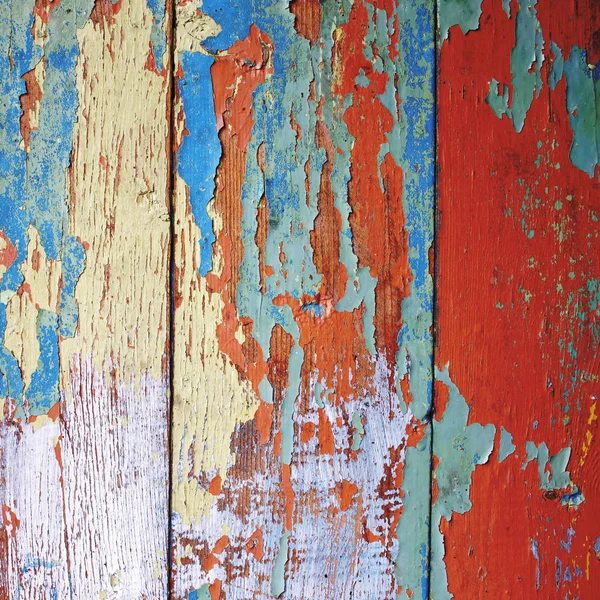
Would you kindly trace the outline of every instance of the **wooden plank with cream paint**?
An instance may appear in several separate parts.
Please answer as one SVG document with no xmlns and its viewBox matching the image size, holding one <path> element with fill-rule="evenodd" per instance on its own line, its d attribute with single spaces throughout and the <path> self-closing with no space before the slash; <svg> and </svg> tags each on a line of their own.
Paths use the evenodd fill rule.
<svg viewBox="0 0 600 600">
<path fill-rule="evenodd" d="M 0 597 L 8 599 L 165 598 L 167 594 L 168 478 L 169 203 L 169 70 L 166 32 L 170 29 L 169 13 L 162 2 L 91 0 L 0 2 L 2 129 L 0 156 L 2 206 L 0 210 L 0 347 L 0 381 L 3 410 L 0 432 L 1 498 L 3 525 L 0 541 Z"/>
</svg>

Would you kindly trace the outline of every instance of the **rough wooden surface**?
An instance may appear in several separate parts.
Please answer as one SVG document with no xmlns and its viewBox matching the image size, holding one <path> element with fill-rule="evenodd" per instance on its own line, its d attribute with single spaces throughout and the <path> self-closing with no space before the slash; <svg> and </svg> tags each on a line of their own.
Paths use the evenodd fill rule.
<svg viewBox="0 0 600 600">
<path fill-rule="evenodd" d="M 225 600 L 546 598 L 593 600 L 599 567 L 597 410 L 600 280 L 598 224 L 600 136 L 598 4 L 589 0 L 179 0 L 0 0 L 0 509 L 0 600 L 121 599 Z"/>
<path fill-rule="evenodd" d="M 199 14 L 194 3 L 180 3 L 176 21 L 177 137 L 173 463 L 173 598 L 295 598 L 427 597 L 430 436 L 425 421 L 431 401 L 432 357 L 432 281 L 428 259 L 433 239 L 433 2 L 392 2 L 239 2 L 204 1 Z"/>
<path fill-rule="evenodd" d="M 158 598 L 166 596 L 168 543 L 168 303 L 170 237 L 167 154 L 169 131 L 167 95 L 169 79 L 163 62 L 165 13 L 159 2 L 154 14 L 143 0 L 124 0 L 118 3 L 35 0 L 30 2 L 2 2 L 2 197 L 1 227 L 3 231 L 2 324 L 3 425 L 1 429 L 2 509 L 4 525 L 0 554 L 3 598 Z"/>
<path fill-rule="evenodd" d="M 596 598 L 600 563 L 600 529 L 598 495 L 597 401 L 599 393 L 599 249 L 600 187 L 598 177 L 598 103 L 599 15 L 597 2 L 502 1 L 471 2 L 476 17 L 470 21 L 455 11 L 458 1 L 441 4 L 441 34 L 454 23 L 440 49 L 438 97 L 439 178 L 437 268 L 437 367 L 444 372 L 437 382 L 434 450 L 438 460 L 432 530 L 432 598 Z M 457 466 L 472 459 L 473 476 L 451 485 Z M 449 417 L 465 419 L 468 413 L 468 426 L 461 432 Z M 449 440 L 459 433 L 465 440 L 453 449 Z"/>
</svg>

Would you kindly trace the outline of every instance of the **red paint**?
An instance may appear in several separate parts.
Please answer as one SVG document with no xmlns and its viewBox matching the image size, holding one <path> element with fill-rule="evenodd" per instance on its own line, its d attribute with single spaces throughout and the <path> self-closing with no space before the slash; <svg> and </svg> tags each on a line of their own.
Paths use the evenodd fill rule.
<svg viewBox="0 0 600 600">
<path fill-rule="evenodd" d="M 598 226 L 591 214 L 598 211 L 599 184 L 571 164 L 568 156 L 572 138 L 565 103 L 565 79 L 552 93 L 546 85 L 550 63 L 548 35 L 568 53 L 572 44 L 590 47 L 590 33 L 599 27 L 591 19 L 594 2 L 538 2 L 538 14 L 546 41 L 542 93 L 529 110 L 523 131 L 517 135 L 508 119 L 499 120 L 485 102 L 491 78 L 510 84 L 510 55 L 515 42 L 515 19 L 507 19 L 500 1 L 485 0 L 479 29 L 465 36 L 455 27 L 441 49 L 438 115 L 439 164 L 437 365 L 449 364 L 450 375 L 471 408 L 469 421 L 506 427 L 518 449 L 500 465 L 497 460 L 498 445 L 487 464 L 476 469 L 471 490 L 472 509 L 444 524 L 449 591 L 457 597 L 532 597 L 536 592 L 537 563 L 531 549 L 532 538 L 538 543 L 540 559 L 539 598 L 595 597 L 600 564 L 590 552 L 599 533 L 597 468 L 600 458 L 597 442 L 590 445 L 587 457 L 582 450 L 587 431 L 597 436 L 597 422 L 587 425 L 593 396 L 600 395 L 599 383 L 581 375 L 600 372 L 591 325 L 599 326 L 599 315 L 588 313 L 584 328 L 568 298 L 571 293 L 583 307 L 587 305 L 586 280 L 600 277 Z M 551 499 L 540 488 L 536 462 L 523 469 L 525 442 L 547 443 L 551 454 L 572 445 L 568 471 L 587 499 L 577 510 L 560 505 L 562 490 Z M 575 531 L 569 553 L 562 545 L 570 527 Z M 447 400 L 437 387 L 437 419 Z M 567 348 L 572 340 L 578 357 L 573 361 Z M 561 580 L 556 583 L 557 559 L 562 563 Z M 564 569 L 568 564 L 572 581 L 564 581 Z M 561 242 L 556 231 L 557 222 L 565 233 Z M 565 393 L 571 409 L 565 413 Z M 530 240 L 525 233 L 535 231 Z"/>
<path fill-rule="evenodd" d="M 335 450 L 333 433 L 331 424 L 323 408 L 318 408 L 318 430 L 319 450 L 320 454 L 334 454 Z"/>
<path fill-rule="evenodd" d="M 95 0 L 94 8 L 90 14 L 90 20 L 96 25 L 103 27 L 110 25 L 114 25 L 115 21 L 115 17 L 121 9 L 123 0 L 119 0 L 113 3 L 111 0 Z M 53 0 L 45 0 L 50 2 Z"/>
<path fill-rule="evenodd" d="M 18 251 L 15 245 L 12 244 L 10 240 L 3 231 L 0 231 L 0 239 L 3 241 L 0 244 L 0 265 L 4 266 L 6 270 L 12 265 L 17 258 L 18 255 Z"/>
<path fill-rule="evenodd" d="M 377 350 L 385 353 L 390 364 L 394 364 L 397 347 L 397 333 L 401 327 L 401 302 L 408 295 L 411 276 L 408 261 L 408 236 L 404 229 L 405 221 L 402 202 L 403 192 L 403 173 L 390 154 L 385 157 L 380 171 L 378 150 L 387 140 L 393 125 L 393 117 L 379 99 L 385 91 L 388 80 L 387 74 L 377 72 L 365 57 L 361 48 L 368 31 L 369 16 L 364 3 L 358 2 L 353 5 L 348 23 L 341 26 L 342 35 L 334 50 L 340 72 L 340 83 L 333 88 L 339 95 L 353 94 L 353 103 L 343 114 L 349 133 L 356 138 L 351 155 L 353 174 L 349 187 L 351 212 L 350 220 L 353 236 L 353 246 L 361 267 L 368 266 L 372 276 L 377 277 L 375 326 Z M 362 73 L 370 80 L 367 87 L 357 86 L 355 80 Z M 380 174 L 384 183 L 383 190 L 380 182 Z"/>
<path fill-rule="evenodd" d="M 39 18 L 44 24 L 48 23 L 51 12 L 57 8 L 60 4 L 60 0 L 36 0 L 33 11 L 34 23 L 32 26 L 32 33 L 35 34 L 35 17 Z"/>
<path fill-rule="evenodd" d="M 220 560 L 217 555 L 223 553 L 229 544 L 229 537 L 226 535 L 224 535 L 216 542 L 211 552 L 206 559 L 203 564 L 204 570 L 208 572 L 217 565 L 220 564 Z"/>
<path fill-rule="evenodd" d="M 4 525 L 12 537 L 16 537 L 16 532 L 20 525 L 20 521 L 13 510 L 7 505 L 3 503 L 2 509 L 2 513 L 3 521 Z"/>
<path fill-rule="evenodd" d="M 236 289 L 239 278 L 239 269 L 243 256 L 243 245 L 241 241 L 241 186 L 245 170 L 247 147 L 253 126 L 252 111 L 252 94 L 271 72 L 270 55 L 273 46 L 268 37 L 253 25 L 247 38 L 235 43 L 227 52 L 216 59 L 211 69 L 215 110 L 222 147 L 222 159 L 218 169 L 217 184 L 213 209 L 223 218 L 223 231 L 218 234 L 216 243 L 220 248 L 224 263 L 221 275 L 210 273 L 206 279 L 211 290 L 221 294 L 224 305 L 221 322 L 217 328 L 220 349 L 237 368 L 241 375 L 251 382 L 256 393 L 260 397 L 259 384 L 267 373 L 267 367 L 261 348 L 251 335 L 252 323 L 240 321 L 234 302 Z M 241 326 L 247 327 L 244 345 L 237 338 L 237 332 Z M 231 173 L 241 174 L 241 177 L 229 177 Z"/>
<path fill-rule="evenodd" d="M 298 34 L 310 41 L 312 46 L 320 40 L 320 29 L 322 9 L 320 0 L 291 0 L 289 4 L 289 9 L 295 16 L 295 27 Z"/>
<path fill-rule="evenodd" d="M 222 482 L 222 478 L 218 475 L 216 475 L 211 481 L 208 489 L 210 494 L 217 496 L 221 493 Z"/>
<path fill-rule="evenodd" d="M 344 512 L 348 510 L 354 501 L 355 496 L 357 495 L 359 491 L 357 485 L 344 479 L 338 487 L 340 510 Z"/>
<path fill-rule="evenodd" d="M 22 112 L 20 119 L 20 129 L 26 153 L 30 150 L 31 132 L 37 130 L 37 127 L 31 122 L 32 114 L 38 111 L 43 95 L 42 87 L 36 76 L 35 68 L 23 74 L 21 78 L 25 81 L 26 92 L 20 96 L 20 101 Z M 45 57 L 42 60 L 45 66 Z"/>
<path fill-rule="evenodd" d="M 255 531 L 246 542 L 244 546 L 244 549 L 253 556 L 256 560 L 261 561 L 264 556 L 264 545 L 263 534 L 260 529 L 256 529 Z"/>
</svg>

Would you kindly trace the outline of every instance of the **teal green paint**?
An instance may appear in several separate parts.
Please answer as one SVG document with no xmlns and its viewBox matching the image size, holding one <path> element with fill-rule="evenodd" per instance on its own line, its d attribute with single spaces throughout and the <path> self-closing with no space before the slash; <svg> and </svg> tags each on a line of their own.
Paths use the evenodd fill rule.
<svg viewBox="0 0 600 600">
<path fill-rule="evenodd" d="M 290 465 L 292 461 L 294 434 L 294 412 L 296 400 L 300 391 L 301 375 L 301 371 L 304 358 L 304 353 L 297 343 L 291 350 L 288 367 L 289 385 L 284 399 L 282 403 L 281 447 L 280 460 L 282 464 Z"/>
<path fill-rule="evenodd" d="M 592 71 L 588 67 L 585 51 L 573 45 L 568 59 L 564 66 L 567 88 L 566 100 L 569 118 L 574 137 L 570 152 L 570 160 L 577 167 L 593 177 L 598 160 L 600 141 L 600 115 L 597 107 L 600 96 L 599 80 L 594 81 Z"/>
<path fill-rule="evenodd" d="M 510 4 L 511 0 L 502 0 L 503 8 L 504 11 L 509 18 L 510 18 L 511 14 L 511 9 Z"/>
<path fill-rule="evenodd" d="M 552 63 L 551 71 L 548 80 L 548 82 L 550 89 L 554 90 L 563 76 L 564 66 L 564 59 L 562 51 L 558 45 L 553 40 L 550 43 L 551 50 L 554 56 Z"/>
<path fill-rule="evenodd" d="M 543 441 L 538 447 L 535 443 L 528 441 L 526 445 L 527 458 L 522 468 L 526 469 L 529 463 L 533 461 L 537 461 L 537 470 L 540 489 L 548 491 L 553 490 L 559 490 L 569 488 L 573 488 L 577 489 L 571 479 L 570 474 L 567 468 L 571 453 L 571 448 L 567 447 L 560 450 L 557 454 L 550 456 L 548 446 Z M 580 502 L 583 501 L 583 497 L 581 495 Z"/>
<path fill-rule="evenodd" d="M 551 475 L 545 486 L 549 489 L 559 489 L 566 488 L 571 482 L 570 473 L 566 470 L 570 457 L 571 447 L 561 449 L 557 454 L 552 456 L 549 461 L 551 470 Z"/>
<path fill-rule="evenodd" d="M 444 560 L 444 540 L 440 528 L 441 519 L 451 520 L 453 513 L 464 514 L 473 507 L 469 496 L 473 473 L 478 465 L 486 463 L 493 449 L 495 433 L 495 428 L 492 424 L 484 426 L 478 423 L 468 424 L 469 408 L 466 401 L 450 378 L 447 370 L 442 371 L 436 370 L 436 379 L 446 385 L 449 390 L 448 404 L 440 422 L 433 421 L 433 452 L 439 461 L 434 473 L 439 493 L 436 502 L 432 505 L 431 554 L 431 597 L 437 600 L 448 600 L 454 596 L 448 592 L 448 583 Z"/>
<path fill-rule="evenodd" d="M 564 75 L 566 80 L 566 104 L 573 136 L 570 154 L 572 164 L 592 177 L 600 160 L 600 111 L 597 107 L 600 103 L 600 65 L 588 65 L 586 51 L 573 45 L 566 63 L 562 50 L 554 41 L 550 41 L 550 48 L 553 56 L 548 81 L 549 88 L 554 91 Z M 512 101 L 508 100 L 510 95 L 508 86 L 492 79 L 486 101 L 498 118 L 509 116 L 517 133 L 523 129 L 527 114 L 535 97 L 539 97 L 542 87 L 541 72 L 544 60 L 544 41 L 542 29 L 537 16 L 537 0 L 519 0 L 519 10 L 516 17 L 516 43 L 511 53 Z"/>
<path fill-rule="evenodd" d="M 211 600 L 210 588 L 209 584 L 204 584 L 197 590 L 192 591 L 188 595 L 188 600 Z"/>
<path fill-rule="evenodd" d="M 407 590 L 411 590 L 413 599 L 427 600 L 429 596 L 422 593 L 422 584 L 424 576 L 429 580 L 429 565 L 428 560 L 424 561 L 421 552 L 421 547 L 429 537 L 429 516 L 431 459 L 430 453 L 431 441 L 431 429 L 427 426 L 423 440 L 415 447 L 409 447 L 406 451 L 402 485 L 403 495 L 403 510 L 396 533 L 399 541 L 399 550 L 396 561 L 395 572 L 397 582 L 403 587 L 402 593 L 398 596 L 398 600 L 408 600 Z"/>
<path fill-rule="evenodd" d="M 364 335 L 367 348 L 372 355 L 376 353 L 375 342 L 375 328 L 374 324 L 375 306 L 375 290 L 377 283 L 377 278 L 371 276 L 368 267 L 363 267 L 356 270 L 356 276 L 352 279 L 348 279 L 344 297 L 340 300 L 336 306 L 336 310 L 351 312 L 357 308 L 362 304 L 365 309 L 363 317 L 363 323 Z"/>
<path fill-rule="evenodd" d="M 487 104 L 490 106 L 498 118 L 502 118 L 506 114 L 510 119 L 511 113 L 509 106 L 509 89 L 506 84 L 502 84 L 502 94 L 498 93 L 501 85 L 497 80 L 493 79 L 490 83 L 490 89 L 486 99 Z"/>
<path fill-rule="evenodd" d="M 359 411 L 354 411 L 352 418 L 352 424 L 354 431 L 353 436 L 353 440 L 351 449 L 354 451 L 358 451 L 360 449 L 365 433 L 362 416 Z"/>
<path fill-rule="evenodd" d="M 512 435 L 503 427 L 501 427 L 501 435 L 498 458 L 498 462 L 501 463 L 516 450 L 516 446 L 514 444 L 512 440 Z"/>
<path fill-rule="evenodd" d="M 295 340 L 289 363 L 290 385 L 282 404 L 282 463 L 293 464 L 294 417 L 303 357 L 299 344 L 299 332 L 289 306 L 282 306 L 280 298 L 288 296 L 307 305 L 317 305 L 321 279 L 314 265 L 310 237 L 318 210 L 319 185 L 327 157 L 323 149 L 315 149 L 315 132 L 319 118 L 326 125 L 335 148 L 331 178 L 335 206 L 341 215 L 340 260 L 348 272 L 347 290 L 335 309 L 348 312 L 364 306 L 363 326 L 368 349 L 375 356 L 374 323 L 376 278 L 371 275 L 368 267 L 360 268 L 352 243 L 348 187 L 352 177 L 350 159 L 354 143 L 343 117 L 354 100 L 351 94 L 341 99 L 333 93 L 332 49 L 338 27 L 347 21 L 353 2 L 349 0 L 325 0 L 322 4 L 321 44 L 311 45 L 295 33 L 287 2 L 250 2 L 246 11 L 232 11 L 231 19 L 254 21 L 274 42 L 274 73 L 253 93 L 253 134 L 249 143 L 242 195 L 243 210 L 241 235 L 244 251 L 235 301 L 241 316 L 253 319 L 253 335 L 262 348 L 264 359 L 269 357 L 271 332 L 277 323 Z M 409 261 L 412 278 L 409 294 L 402 307 L 404 325 L 400 334 L 396 365 L 385 366 L 409 377 L 413 400 L 411 408 L 416 418 L 428 418 L 432 391 L 432 302 L 433 288 L 428 259 L 433 240 L 434 117 L 433 92 L 435 55 L 433 22 L 434 0 L 408 0 L 388 19 L 385 11 L 366 5 L 372 17 L 367 34 L 370 41 L 361 49 L 377 71 L 387 73 L 390 82 L 380 99 L 394 120 L 393 129 L 379 151 L 380 165 L 389 153 L 404 172 L 403 205 L 410 250 Z M 410 582 L 415 599 L 425 600 L 429 596 L 428 565 L 428 525 L 430 461 L 430 433 L 428 429 L 420 447 L 407 449 L 407 473 L 403 488 L 409 505 L 398 531 L 414 531 L 417 537 L 401 550 L 398 562 L 399 583 Z M 256 212 L 263 194 L 266 199 L 269 226 L 264 254 L 265 265 L 273 267 L 274 275 L 266 277 L 264 294 L 261 290 Z M 282 536 L 272 579 L 273 594 L 284 593 L 289 531 Z M 318 406 L 325 406 L 332 389 L 323 390 L 322 382 L 315 381 L 313 397 Z M 391 58 L 388 47 L 397 22 L 400 28 L 399 57 Z M 272 387 L 264 380 L 260 388 L 266 402 L 272 398 Z M 303 134 L 299 137 L 290 124 L 291 112 Z M 258 154 L 261 145 L 264 151 L 264 173 L 259 166 Z M 305 188 L 307 167 L 310 179 L 308 199 Z M 280 247 L 286 256 L 283 267 L 279 263 Z M 316 112 L 321 97 L 325 99 L 320 116 Z M 316 100 L 310 100 L 311 81 L 314 85 Z M 219 11 L 208 12 L 219 22 Z M 357 85 L 365 85 L 365 79 L 359 75 Z"/>
<path fill-rule="evenodd" d="M 279 550 L 275 562 L 271 578 L 271 590 L 274 597 L 277 598 L 281 597 L 285 590 L 285 570 L 289 555 L 289 542 L 290 532 L 286 530 L 282 536 L 281 536 L 279 544 Z"/>
<path fill-rule="evenodd" d="M 432 333 L 433 321 L 433 283 L 429 261 L 429 251 L 433 244 L 434 184 L 434 72 L 434 1 L 422 0 L 403 4 L 399 12 L 400 56 L 391 61 L 387 52 L 379 50 L 390 78 L 387 89 L 381 100 L 394 117 L 393 129 L 388 136 L 389 152 L 403 171 L 403 206 L 406 223 L 404 228 L 408 235 L 408 261 L 412 277 L 409 292 L 402 302 L 402 326 L 399 337 L 399 350 L 395 361 L 399 380 L 408 375 L 412 397 L 411 410 L 417 420 L 425 420 L 431 408 L 433 373 L 432 363 L 433 347 Z M 393 86 L 397 77 L 397 91 Z"/>
<path fill-rule="evenodd" d="M 429 421 L 433 395 L 433 283 L 429 261 L 429 252 L 433 244 L 434 217 L 435 133 L 434 85 L 435 79 L 435 2 L 431 0 L 408 0 L 400 5 L 398 12 L 399 56 L 392 59 L 387 48 L 378 48 L 389 81 L 385 92 L 380 98 L 394 119 L 392 130 L 388 135 L 387 146 L 380 151 L 380 161 L 384 159 L 386 149 L 403 171 L 403 207 L 409 251 L 408 261 L 412 279 L 409 292 L 402 302 L 402 326 L 398 339 L 399 349 L 396 356 L 397 390 L 403 377 L 407 376 L 413 401 L 410 406 L 414 418 L 425 424 L 424 437 L 416 448 L 408 448 L 405 456 L 404 477 L 402 485 L 404 507 L 397 530 L 399 550 L 396 560 L 396 582 L 403 590 L 401 597 L 406 597 L 406 590 L 410 589 L 415 600 L 428 600 L 430 596 L 429 534 L 430 528 L 431 426 Z M 394 19 L 387 22 L 387 37 L 391 38 L 395 25 Z"/>
<path fill-rule="evenodd" d="M 459 25 L 461 31 L 465 34 L 471 30 L 475 30 L 479 28 L 479 20 L 482 12 L 481 8 L 483 0 L 439 0 L 438 8 L 439 14 L 439 25 L 441 40 L 443 41 L 448 38 L 449 29 L 455 25 Z"/>
<path fill-rule="evenodd" d="M 513 94 L 511 113 L 515 131 L 520 132 L 523 128 L 527 112 L 532 104 L 534 95 L 539 96 L 542 86 L 541 71 L 544 60 L 543 50 L 544 44 L 541 27 L 537 17 L 537 0 L 519 0 L 519 10 L 516 16 L 516 42 L 511 55 L 511 66 Z"/>
</svg>

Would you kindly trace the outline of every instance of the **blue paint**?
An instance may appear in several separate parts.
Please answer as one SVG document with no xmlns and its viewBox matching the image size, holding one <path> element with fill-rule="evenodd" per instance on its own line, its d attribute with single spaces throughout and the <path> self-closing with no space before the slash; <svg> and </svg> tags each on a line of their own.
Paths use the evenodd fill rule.
<svg viewBox="0 0 600 600">
<path fill-rule="evenodd" d="M 310 46 L 309 42 L 296 34 L 288 2 L 272 0 L 204 0 L 201 10 L 222 27 L 222 32 L 202 43 L 207 52 L 216 53 L 247 37 L 252 23 L 270 37 L 275 50 L 272 57 L 273 74 L 253 92 L 254 127 L 248 147 L 242 194 L 242 239 L 244 253 L 237 290 L 236 304 L 240 317 L 250 317 L 254 324 L 253 335 L 262 348 L 265 360 L 269 357 L 271 331 L 279 323 L 295 342 L 288 369 L 292 379 L 282 407 L 282 433 L 292 423 L 303 355 L 299 346 L 299 331 L 289 306 L 275 305 L 275 299 L 286 294 L 299 301 L 309 297 L 302 309 L 320 317 L 324 312 L 316 297 L 322 281 L 314 266 L 310 236 L 317 213 L 318 186 L 326 158 L 323 149 L 314 149 L 316 119 L 323 119 L 334 140 L 335 154 L 333 171 L 335 204 L 341 214 L 340 257 L 349 274 L 348 289 L 359 290 L 340 310 L 358 306 L 374 287 L 374 282 L 356 283 L 357 261 L 350 236 L 347 185 L 351 178 L 349 157 L 353 142 L 342 116 L 352 102 L 351 96 L 330 103 L 332 35 L 324 33 L 321 45 Z M 404 324 L 399 336 L 402 369 L 408 357 L 411 363 L 412 408 L 418 419 L 428 415 L 432 393 L 432 325 L 433 289 L 429 266 L 429 251 L 433 242 L 434 133 L 435 115 L 433 99 L 435 54 L 434 5 L 432 0 L 405 1 L 388 23 L 384 12 L 369 6 L 377 26 L 378 67 L 390 69 L 389 90 L 380 98 L 397 122 L 380 151 L 381 162 L 389 151 L 404 171 L 404 212 L 411 251 L 408 259 L 412 278 L 410 298 L 402 305 Z M 193 215 L 202 233 L 200 275 L 206 275 L 212 268 L 213 228 L 205 208 L 214 194 L 214 180 L 221 153 L 212 100 L 210 73 L 213 57 L 184 54 L 182 58 L 187 86 L 179 82 L 190 135 L 184 141 L 178 157 L 180 174 L 189 187 Z M 424 599 L 429 597 L 428 492 L 419 476 L 430 471 L 430 457 L 426 447 L 410 466 L 420 487 L 405 491 L 406 508 L 410 500 L 414 509 L 404 526 L 411 528 L 418 520 L 413 545 L 405 550 L 410 559 L 398 556 L 398 565 L 410 567 L 399 575 L 407 580 L 401 582 Z M 262 294 L 256 239 L 256 211 L 263 195 L 266 199 L 269 229 L 264 254 L 265 264 L 273 268 L 274 274 L 266 277 Z M 333 32 L 347 19 L 352 2 L 323 2 L 322 32 Z M 399 21 L 400 57 L 392 60 L 384 46 L 398 16 Z M 318 98 L 324 96 L 323 116 L 317 117 L 317 102 L 308 98 L 312 81 Z M 294 452 L 290 442 L 282 440 L 281 460 L 288 465 Z M 302 137 L 297 136 L 289 121 L 292 112 L 302 131 Z M 390 109 L 389 97 L 395 98 L 397 78 L 400 104 Z M 307 200 L 305 167 L 310 159 L 310 186 Z M 264 171 L 259 164 L 257 155 L 262 144 L 264 151 Z M 197 164 L 199 147 L 203 147 L 203 164 Z M 260 389 L 268 402 L 268 381 Z M 280 247 L 286 256 L 283 266 L 279 262 Z"/>
<path fill-rule="evenodd" d="M 435 52 L 433 22 L 433 3 L 416 0 L 407 4 L 399 13 L 401 59 L 395 70 L 403 75 L 399 83 L 400 109 L 400 122 L 391 134 L 404 133 L 404 145 L 394 153 L 404 172 L 404 209 L 410 249 L 408 260 L 413 280 L 410 286 L 410 294 L 402 303 L 403 325 L 399 335 L 399 343 L 403 356 L 408 356 L 411 364 L 411 391 L 414 401 L 411 408 L 418 419 L 423 419 L 431 408 L 433 371 L 432 365 L 433 345 L 431 330 L 433 319 L 433 285 L 430 273 L 429 251 L 433 243 L 434 176 L 435 172 L 434 138 L 435 130 L 434 81 Z M 398 364 L 402 372 L 405 366 Z"/>
<path fill-rule="evenodd" d="M 539 548 L 537 540 L 533 539 L 530 540 L 531 544 L 531 551 L 536 561 L 536 590 L 539 590 L 540 586 L 540 563 Z"/>
<path fill-rule="evenodd" d="M 0 284 L 0 292 L 15 293 L 24 280 L 20 268 L 26 259 L 29 236 L 27 230 L 31 223 L 39 232 L 41 244 L 47 257 L 52 260 L 60 260 L 64 257 L 74 270 L 65 275 L 66 284 L 61 291 L 61 306 L 65 307 L 64 335 L 72 335 L 76 325 L 77 313 L 74 297 L 75 284 L 81 271 L 83 248 L 76 248 L 72 240 L 62 238 L 68 226 L 66 199 L 66 170 L 69 165 L 73 130 L 78 104 L 75 69 L 79 52 L 76 30 L 85 24 L 93 7 L 93 0 L 64 0 L 51 11 L 44 47 L 34 43 L 31 31 L 34 0 L 27 0 L 17 3 L 2 3 L 0 7 L 0 95 L 3 101 L 0 107 L 0 228 L 17 250 L 17 258 L 4 275 Z M 24 416 L 24 399 L 31 403 L 31 414 L 40 414 L 57 400 L 58 362 L 58 316 L 54 313 L 40 311 L 37 318 L 38 336 L 42 361 L 51 361 L 35 370 L 29 391 L 25 391 L 20 371 L 14 358 L 4 345 L 0 347 L 0 388 L 18 403 L 17 416 Z M 21 115 L 20 96 L 27 92 L 21 76 L 33 69 L 43 57 L 45 61 L 45 80 L 39 112 L 39 129 L 31 132 L 29 153 L 21 149 L 20 119 Z M 6 306 L 0 304 L 0 340 L 4 339 L 6 327 Z M 9 62 L 9 46 L 14 64 Z"/>
<path fill-rule="evenodd" d="M 59 561 L 45 559 L 38 557 L 36 557 L 28 553 L 24 558 L 23 565 L 21 568 L 21 573 L 24 574 L 28 573 L 31 570 L 37 570 L 42 568 L 51 570 L 55 567 L 59 566 Z"/>
<path fill-rule="evenodd" d="M 78 307 L 75 297 L 75 287 L 85 267 L 85 251 L 80 241 L 75 236 L 65 236 L 63 248 L 62 263 L 62 269 L 63 283 L 61 299 L 59 319 L 60 329 L 60 335 L 65 338 L 74 336 L 75 334 L 78 321 Z"/>
<path fill-rule="evenodd" d="M 4 397 L 9 397 L 15 399 L 21 399 L 24 387 L 19 366 L 15 357 L 2 344 L 0 347 L 0 394 Z M 3 336 L 6 329 L 6 305 L 0 302 L 0 331 Z"/>
<path fill-rule="evenodd" d="M 147 4 L 153 15 L 153 22 L 150 39 L 156 65 L 160 72 L 164 66 L 163 56 L 166 50 L 166 35 L 163 26 L 165 15 L 165 0 L 147 0 Z"/>
<path fill-rule="evenodd" d="M 25 398 L 29 405 L 29 415 L 38 415 L 47 413 L 59 400 L 59 375 L 58 332 L 58 316 L 54 313 L 43 309 L 38 312 L 37 319 L 37 336 L 40 352 L 37 368 L 32 375 L 31 382 L 25 393 Z"/>
<path fill-rule="evenodd" d="M 177 167 L 180 175 L 189 187 L 190 203 L 195 221 L 200 230 L 200 264 L 199 271 L 202 276 L 206 276 L 212 269 L 212 245 L 215 240 L 212 220 L 207 213 L 207 207 L 214 194 L 216 171 L 221 158 L 221 145 L 218 135 L 210 70 L 213 63 L 213 57 L 198 53 L 184 52 L 181 59 L 184 75 L 179 82 L 179 88 L 186 116 L 186 126 L 190 134 L 185 137 L 177 157 Z M 202 148 L 202 160 L 198 158 L 197 148 Z"/>
<path fill-rule="evenodd" d="M 567 540 L 566 542 L 562 540 L 560 542 L 561 547 L 569 553 L 571 552 L 571 548 L 572 540 L 574 536 L 575 532 L 573 528 L 571 526 L 567 531 Z"/>
<path fill-rule="evenodd" d="M 555 567 L 556 565 L 555 574 L 555 588 L 557 592 L 560 586 L 562 570 L 562 562 L 557 556 L 555 559 Z"/>
<path fill-rule="evenodd" d="M 575 485 L 574 491 L 570 493 L 561 496 L 561 505 L 568 507 L 576 508 L 586 500 L 584 496 Z"/>
<path fill-rule="evenodd" d="M 419 548 L 419 554 L 421 558 L 421 567 L 422 571 L 421 582 L 421 598 L 425 599 L 429 598 L 430 581 L 429 580 L 429 559 L 428 544 L 422 543 Z"/>
<path fill-rule="evenodd" d="M 317 302 L 309 302 L 302 305 L 302 311 L 312 314 L 312 315 L 320 318 L 324 316 L 325 312 L 325 307 Z"/>
</svg>

